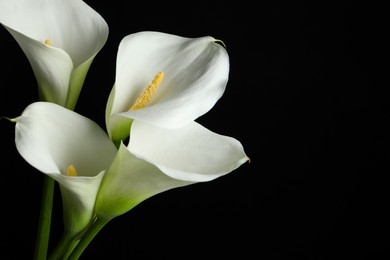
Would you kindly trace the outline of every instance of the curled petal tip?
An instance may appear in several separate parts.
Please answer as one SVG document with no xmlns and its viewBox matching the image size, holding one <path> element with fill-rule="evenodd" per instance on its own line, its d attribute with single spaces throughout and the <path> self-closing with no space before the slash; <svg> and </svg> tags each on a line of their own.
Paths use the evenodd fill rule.
<svg viewBox="0 0 390 260">
<path fill-rule="evenodd" d="M 215 43 L 222 45 L 226 50 L 227 48 L 227 47 L 225 43 L 221 40 L 217 39 L 215 39 L 214 42 Z"/>
</svg>

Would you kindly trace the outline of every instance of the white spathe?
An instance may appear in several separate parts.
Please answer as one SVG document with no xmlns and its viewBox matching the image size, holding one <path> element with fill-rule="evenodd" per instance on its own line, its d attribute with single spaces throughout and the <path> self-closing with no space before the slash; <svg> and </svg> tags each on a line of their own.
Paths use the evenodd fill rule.
<svg viewBox="0 0 390 260">
<path fill-rule="evenodd" d="M 225 48 L 217 43 L 213 37 L 187 38 L 164 33 L 147 31 L 129 35 L 121 41 L 117 56 L 116 80 L 106 106 L 106 124 L 109 135 L 119 148 L 116 158 L 104 177 L 97 198 L 95 207 L 97 218 L 108 220 L 125 213 L 146 199 L 167 190 L 195 183 L 210 181 L 231 172 L 249 160 L 240 142 L 233 138 L 215 133 L 197 123 L 195 119 L 209 111 L 223 94 L 228 80 L 229 68 L 229 58 Z M 133 104 L 138 102 L 141 96 L 141 104 L 136 111 L 132 109 Z M 163 80 L 152 80 L 163 71 Z M 129 136 L 128 147 L 122 142 Z M 157 85 L 156 81 L 161 83 L 157 88 L 148 86 Z"/>
<path fill-rule="evenodd" d="M 229 71 L 229 57 L 224 47 L 218 44 L 214 38 L 209 36 L 196 38 L 188 38 L 160 32 L 146 31 L 128 35 L 121 41 L 118 51 L 117 58 L 115 83 L 109 97 L 106 110 L 106 121 L 108 133 L 115 141 L 122 140 L 129 135 L 129 128 L 131 120 L 139 120 L 166 128 L 180 128 L 209 111 L 224 93 L 228 79 Z M 164 72 L 164 78 L 160 85 L 151 98 L 150 102 L 143 108 L 129 111 L 129 109 L 159 71 Z"/>
<path fill-rule="evenodd" d="M 8 30 L 18 43 L 29 60 L 37 80 L 41 100 L 53 102 L 72 109 L 75 107 L 87 73 L 94 58 L 107 41 L 109 29 L 106 22 L 97 12 L 81 0 L 0 0 L 0 23 Z M 46 44 L 47 39 L 51 44 Z"/>
<path fill-rule="evenodd" d="M 147 123 L 135 120 L 131 126 L 130 141 L 127 147 L 121 142 L 116 158 L 104 177 L 97 197 L 95 209 L 97 217 L 109 220 L 127 212 L 146 199 L 165 191 L 175 188 L 201 182 L 211 181 L 231 172 L 249 160 L 244 151 L 240 142 L 233 138 L 214 133 L 195 122 L 190 123 L 183 127 L 174 129 L 163 128 Z"/>
<path fill-rule="evenodd" d="M 91 120 L 59 105 L 48 102 L 34 102 L 23 111 L 22 115 L 16 118 L 15 139 L 17 150 L 28 163 L 43 173 L 50 176 L 59 183 L 63 199 L 65 231 L 74 234 L 79 233 L 87 226 L 93 215 L 93 208 L 102 177 L 111 164 L 117 151 L 115 146 L 108 137 L 107 133 Z M 73 165 L 77 172 L 77 176 L 67 176 L 67 169 L 69 165 Z"/>
<path fill-rule="evenodd" d="M 244 151 L 242 144 L 237 140 L 231 137 L 220 135 L 209 130 L 196 122 L 192 122 L 180 128 L 172 129 L 163 128 L 147 123 L 135 120 L 132 125 L 128 150 L 135 155 L 154 165 L 170 177 L 184 181 L 199 182 L 209 181 L 233 171 L 245 162 L 249 160 Z"/>
</svg>

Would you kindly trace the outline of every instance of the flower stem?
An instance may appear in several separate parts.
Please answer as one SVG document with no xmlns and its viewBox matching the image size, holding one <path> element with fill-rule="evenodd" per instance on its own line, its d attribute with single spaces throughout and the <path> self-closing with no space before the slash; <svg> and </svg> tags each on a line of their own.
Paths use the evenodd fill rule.
<svg viewBox="0 0 390 260">
<path fill-rule="evenodd" d="M 52 214 L 53 200 L 54 187 L 55 181 L 50 177 L 44 174 L 43 189 L 41 203 L 40 216 L 38 224 L 38 229 L 35 247 L 34 257 L 33 259 L 37 260 L 46 259 L 49 241 L 51 221 Z"/>
<path fill-rule="evenodd" d="M 83 235 L 80 241 L 72 252 L 67 259 L 68 260 L 75 260 L 79 259 L 79 258 L 85 249 L 90 243 L 97 234 L 111 219 L 107 219 L 97 218 L 94 222 Z"/>
<path fill-rule="evenodd" d="M 76 247 L 80 240 L 75 240 L 70 244 L 69 244 L 67 249 L 63 255 L 61 259 L 65 259 L 64 260 L 68 259 L 69 255 L 73 252 L 74 248 Z"/>
<path fill-rule="evenodd" d="M 72 237 L 67 235 L 68 234 L 64 234 L 55 248 L 48 258 L 48 260 L 55 260 L 62 259 L 66 259 L 66 257 L 64 257 L 69 250 L 72 251 L 77 244 L 78 242 L 78 240 L 76 240 Z"/>
</svg>

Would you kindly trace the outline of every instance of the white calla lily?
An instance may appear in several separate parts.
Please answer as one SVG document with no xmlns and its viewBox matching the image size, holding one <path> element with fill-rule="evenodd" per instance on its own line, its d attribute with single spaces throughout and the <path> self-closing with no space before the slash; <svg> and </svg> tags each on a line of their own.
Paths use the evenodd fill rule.
<svg viewBox="0 0 390 260">
<path fill-rule="evenodd" d="M 225 48 L 220 45 L 217 40 L 212 37 L 187 38 L 165 33 L 145 31 L 128 35 L 121 41 L 118 51 L 115 83 L 108 101 L 106 111 L 106 122 L 108 133 L 116 143 L 126 138 L 129 134 L 129 128 L 132 120 L 138 120 L 150 123 L 166 128 L 179 128 L 193 121 L 210 110 L 223 94 L 228 80 L 229 68 L 229 58 Z"/>
<path fill-rule="evenodd" d="M 113 164 L 104 177 L 98 195 L 96 207 L 97 215 L 107 219 L 122 214 L 149 197 L 169 189 L 199 182 L 211 181 L 234 170 L 248 160 L 241 143 L 236 139 L 214 133 L 194 121 L 198 117 L 209 111 L 223 94 L 228 80 L 229 68 L 229 59 L 226 51 L 213 37 L 188 38 L 157 32 L 140 32 L 125 37 L 120 44 L 117 57 L 116 81 L 109 98 L 106 109 L 106 125 L 110 136 L 119 147 L 119 151 Z M 126 136 L 130 136 L 126 152 L 122 141 Z"/>
<path fill-rule="evenodd" d="M 17 150 L 27 162 L 40 171 L 56 180 L 59 184 L 63 201 L 65 231 L 69 234 L 76 235 L 85 229 L 93 216 L 93 209 L 97 193 L 104 173 L 110 166 L 117 152 L 116 148 L 109 138 L 106 132 L 91 120 L 61 106 L 50 102 L 36 102 L 28 106 L 19 117 L 12 119 L 16 122 L 15 139 Z"/>
<path fill-rule="evenodd" d="M 26 55 L 31 65 L 37 80 L 41 100 L 56 103 L 74 110 L 87 73 L 94 58 L 104 45 L 108 37 L 108 26 L 104 19 L 94 10 L 81 0 L 0 0 L 0 23 L 10 32 Z"/>
<path fill-rule="evenodd" d="M 132 125 L 129 144 L 127 148 L 121 143 L 118 153 L 110 169 L 106 173 L 99 191 L 96 203 L 96 211 L 98 218 L 110 219 L 126 212 L 144 200 L 159 193 L 170 189 L 200 182 L 211 181 L 234 170 L 250 159 L 246 156 L 241 144 L 236 139 L 214 133 L 195 122 L 190 123 L 183 127 L 175 129 L 166 129 L 147 123 L 135 120 Z"/>
</svg>

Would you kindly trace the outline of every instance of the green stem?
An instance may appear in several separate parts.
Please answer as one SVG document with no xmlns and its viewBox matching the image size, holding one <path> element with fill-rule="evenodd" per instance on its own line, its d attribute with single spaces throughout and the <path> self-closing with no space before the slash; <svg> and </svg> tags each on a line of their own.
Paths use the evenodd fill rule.
<svg viewBox="0 0 390 260">
<path fill-rule="evenodd" d="M 69 244 L 67 249 L 63 255 L 61 259 L 65 260 L 68 259 L 68 258 L 78 244 L 80 240 L 75 240 L 70 244 Z"/>
<path fill-rule="evenodd" d="M 67 235 L 63 235 L 59 242 L 53 251 L 50 255 L 48 259 L 49 260 L 57 260 L 64 256 L 69 250 L 73 250 L 73 249 L 78 242 L 78 240 L 73 239 L 73 237 Z"/>
<path fill-rule="evenodd" d="M 111 219 L 107 219 L 97 218 L 94 222 L 87 230 L 83 235 L 80 241 L 72 252 L 67 259 L 68 260 L 78 260 L 81 255 L 85 249 L 90 243 L 97 234 Z"/>
<path fill-rule="evenodd" d="M 52 212 L 54 187 L 55 181 L 50 177 L 44 174 L 43 190 L 41 202 L 40 217 L 38 224 L 38 230 L 35 247 L 34 258 L 32 259 L 39 260 L 46 259 L 49 241 Z"/>
</svg>

